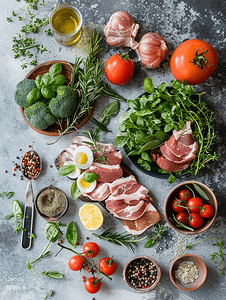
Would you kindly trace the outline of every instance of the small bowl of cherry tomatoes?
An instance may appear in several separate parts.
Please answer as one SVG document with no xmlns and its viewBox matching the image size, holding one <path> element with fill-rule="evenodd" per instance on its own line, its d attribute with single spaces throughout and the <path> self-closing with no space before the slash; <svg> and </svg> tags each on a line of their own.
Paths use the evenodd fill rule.
<svg viewBox="0 0 226 300">
<path fill-rule="evenodd" d="M 179 184 L 172 189 L 166 198 L 164 210 L 165 217 L 170 226 L 177 231 L 184 234 L 194 235 L 195 234 L 201 233 L 208 229 L 213 223 L 215 219 L 217 214 L 218 206 L 217 200 L 212 190 L 204 184 L 196 181 L 188 181 Z"/>
</svg>

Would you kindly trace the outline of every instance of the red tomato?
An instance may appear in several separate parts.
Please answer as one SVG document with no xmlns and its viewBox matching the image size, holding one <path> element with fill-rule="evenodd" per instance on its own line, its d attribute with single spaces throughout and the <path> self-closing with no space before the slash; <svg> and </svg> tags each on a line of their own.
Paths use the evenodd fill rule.
<svg viewBox="0 0 226 300">
<path fill-rule="evenodd" d="M 190 198 L 187 202 L 187 205 L 189 212 L 198 212 L 200 211 L 200 207 L 204 204 L 203 203 L 201 199 L 197 197 L 192 197 L 194 198 Z"/>
<path fill-rule="evenodd" d="M 191 213 L 190 216 L 191 216 L 191 220 L 188 221 L 188 224 L 193 228 L 200 228 L 203 224 L 203 219 L 200 215 L 199 213 Z"/>
<path fill-rule="evenodd" d="M 203 218 L 207 218 L 211 217 L 214 213 L 214 210 L 212 206 L 208 204 L 206 204 L 201 207 L 205 208 L 199 212 L 200 214 Z"/>
<path fill-rule="evenodd" d="M 216 50 L 208 43 L 202 40 L 196 39 L 191 39 L 184 42 L 176 48 L 171 58 L 170 63 L 171 70 L 173 74 L 176 79 L 181 81 L 186 80 L 187 84 L 192 85 L 200 84 L 210 77 L 216 69 L 218 64 L 218 56 Z"/>
<path fill-rule="evenodd" d="M 180 199 L 175 199 L 172 203 L 172 207 L 174 211 L 179 212 L 181 212 L 185 210 L 185 208 L 178 206 L 181 205 L 185 207 L 186 207 L 186 203 Z"/>
<path fill-rule="evenodd" d="M 127 54 L 115 54 L 108 59 L 105 65 L 105 73 L 107 80 L 116 85 L 123 85 L 127 83 L 132 79 L 134 72 L 134 64 Z"/>
<path fill-rule="evenodd" d="M 184 189 L 180 191 L 179 194 L 179 198 L 182 199 L 182 197 L 184 201 L 186 201 L 190 199 L 191 198 L 191 194 L 189 190 L 185 189 Z"/>
<path fill-rule="evenodd" d="M 176 220 L 177 220 L 184 224 L 185 225 L 186 225 L 188 221 L 188 217 L 189 218 L 187 213 L 185 212 L 179 212 L 176 216 Z"/>
<path fill-rule="evenodd" d="M 93 277 L 89 277 L 91 278 L 88 278 L 85 282 L 84 286 L 87 292 L 91 293 L 92 294 L 96 293 L 100 290 L 101 286 L 101 281 L 97 281 L 97 278 L 95 277 L 95 282 Z"/>
<path fill-rule="evenodd" d="M 100 260 L 99 265 L 99 269 L 107 275 L 112 275 L 116 272 L 117 266 L 117 265 L 113 259 L 109 257 L 104 257 L 104 258 Z"/>
<path fill-rule="evenodd" d="M 79 255 L 74 255 L 76 256 L 71 257 L 68 263 L 69 268 L 74 271 L 78 271 L 81 270 L 82 267 L 84 262 L 85 262 L 85 258 L 84 256 L 80 257 Z M 84 257 L 84 261 L 83 259 Z"/>
<path fill-rule="evenodd" d="M 96 243 L 92 242 L 89 242 L 85 244 L 83 248 L 83 253 L 84 251 L 85 256 L 90 257 L 96 257 L 98 254 L 100 250 L 98 245 Z"/>
</svg>

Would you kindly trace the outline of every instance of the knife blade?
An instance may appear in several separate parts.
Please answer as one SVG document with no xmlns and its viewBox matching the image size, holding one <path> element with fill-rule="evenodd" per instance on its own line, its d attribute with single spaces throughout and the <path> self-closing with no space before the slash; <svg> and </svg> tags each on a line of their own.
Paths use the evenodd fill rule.
<svg viewBox="0 0 226 300">
<path fill-rule="evenodd" d="M 21 245 L 22 243 L 22 248 L 26 250 L 30 249 L 31 245 L 32 238 L 30 237 L 32 233 L 33 227 L 34 206 L 34 202 L 32 184 L 32 180 L 29 180 L 28 183 L 26 193 L 26 199 L 24 213 L 23 228 L 27 231 L 22 231 L 22 240 Z"/>
</svg>

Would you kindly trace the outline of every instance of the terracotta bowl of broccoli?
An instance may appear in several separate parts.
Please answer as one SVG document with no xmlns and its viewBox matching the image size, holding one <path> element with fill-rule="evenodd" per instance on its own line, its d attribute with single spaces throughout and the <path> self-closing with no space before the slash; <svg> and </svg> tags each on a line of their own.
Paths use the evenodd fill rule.
<svg viewBox="0 0 226 300">
<path fill-rule="evenodd" d="M 79 99 L 75 89 L 70 86 L 72 78 L 72 64 L 66 61 L 58 60 L 53 60 L 41 64 L 36 67 L 27 74 L 24 80 L 22 80 L 17 84 L 17 88 L 15 94 L 15 101 L 20 107 L 20 111 L 24 120 L 32 129 L 41 134 L 51 136 L 59 136 L 59 131 L 63 132 L 67 127 L 67 119 L 73 116 L 76 111 L 77 104 Z M 77 129 L 83 126 L 90 118 L 93 112 L 95 103 L 93 103 L 87 115 L 83 115 L 76 126 Z"/>
</svg>

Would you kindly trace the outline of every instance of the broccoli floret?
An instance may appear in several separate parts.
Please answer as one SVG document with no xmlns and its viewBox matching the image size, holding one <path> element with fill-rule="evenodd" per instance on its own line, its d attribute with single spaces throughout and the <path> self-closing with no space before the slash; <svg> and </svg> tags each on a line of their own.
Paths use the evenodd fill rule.
<svg viewBox="0 0 226 300">
<path fill-rule="evenodd" d="M 48 108 L 44 102 L 38 101 L 33 104 L 33 105 L 29 107 L 24 110 L 24 114 L 28 122 L 34 127 L 38 129 L 43 130 L 47 128 L 49 126 L 55 123 L 56 119 L 50 112 Z"/>
<path fill-rule="evenodd" d="M 30 91 L 34 88 L 36 87 L 35 80 L 31 79 L 24 79 L 17 84 L 16 88 L 17 88 L 14 96 L 15 102 L 19 105 L 25 108 L 29 106 L 27 100 L 27 96 Z"/>
<path fill-rule="evenodd" d="M 51 99 L 49 103 L 49 108 L 51 113 L 57 118 L 58 118 L 62 119 L 67 118 L 74 114 L 75 111 L 77 106 L 77 98 L 76 93 L 71 87 L 67 86 L 59 86 L 57 90 L 57 94 L 56 98 Z"/>
</svg>

